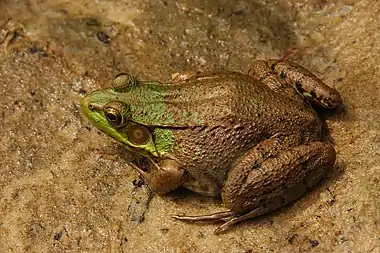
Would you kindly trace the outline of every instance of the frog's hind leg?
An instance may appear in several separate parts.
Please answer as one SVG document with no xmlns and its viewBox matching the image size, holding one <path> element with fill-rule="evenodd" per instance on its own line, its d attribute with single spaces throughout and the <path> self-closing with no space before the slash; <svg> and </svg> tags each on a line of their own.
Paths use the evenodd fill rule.
<svg viewBox="0 0 380 253">
<path fill-rule="evenodd" d="M 323 176 L 328 168 L 332 167 L 335 161 L 335 151 L 332 145 L 322 142 L 315 142 L 293 146 L 294 143 L 288 143 L 277 138 L 273 138 L 260 143 L 241 158 L 230 171 L 222 192 L 222 199 L 224 204 L 230 211 L 208 215 L 200 216 L 174 216 L 178 219 L 188 221 L 224 221 L 224 223 L 215 230 L 216 235 L 224 231 L 234 224 L 270 212 L 283 206 L 299 198 L 310 187 L 314 186 Z"/>
<path fill-rule="evenodd" d="M 340 95 L 335 89 L 328 86 L 309 71 L 296 63 L 287 61 L 271 60 L 266 61 L 262 60 L 253 61 L 252 67 L 248 74 L 261 81 L 267 85 L 267 86 L 276 91 L 281 90 L 284 90 L 284 86 L 291 85 L 293 89 L 316 105 L 326 108 L 334 108 L 341 104 L 342 102 Z"/>
<path fill-rule="evenodd" d="M 273 155 L 265 155 L 267 159 L 260 159 L 264 154 L 268 152 L 268 149 L 255 148 L 248 152 L 236 165 L 230 172 L 222 192 L 222 200 L 226 207 L 232 211 L 240 213 L 240 216 L 234 215 L 234 217 L 218 228 L 217 232 L 222 232 L 230 226 L 243 220 L 251 218 L 270 212 L 296 200 L 305 193 L 308 189 L 316 184 L 335 163 L 336 153 L 332 145 L 328 143 L 316 141 L 311 143 L 292 146 Z"/>
<path fill-rule="evenodd" d="M 300 140 L 295 136 L 292 137 L 293 142 L 284 142 L 284 138 L 278 138 L 274 137 L 266 140 L 260 143 L 254 148 L 255 152 L 247 159 L 243 158 L 242 160 L 238 162 L 239 165 L 240 174 L 245 178 L 245 175 L 249 173 L 250 169 L 249 166 L 241 166 L 248 162 L 251 167 L 258 165 L 265 161 L 268 157 L 273 156 L 290 145 L 297 145 Z M 241 217 L 245 216 L 240 212 L 232 211 L 226 211 L 224 212 L 220 212 L 207 215 L 192 216 L 178 215 L 173 216 L 173 218 L 184 221 L 192 222 L 203 221 L 225 221 L 225 223 L 218 228 L 215 232 L 216 233 L 223 231 L 228 227 L 233 224 L 240 221 Z M 243 179 L 239 179 L 241 180 L 236 181 L 236 187 L 238 188 Z M 235 177 L 239 172 L 234 168 L 235 174 L 234 172 Z M 259 151 L 265 150 L 267 151 L 264 153 Z M 226 181 L 231 181 L 229 177 Z M 230 187 L 234 187 L 229 182 Z M 230 193 L 233 194 L 233 192 Z"/>
</svg>

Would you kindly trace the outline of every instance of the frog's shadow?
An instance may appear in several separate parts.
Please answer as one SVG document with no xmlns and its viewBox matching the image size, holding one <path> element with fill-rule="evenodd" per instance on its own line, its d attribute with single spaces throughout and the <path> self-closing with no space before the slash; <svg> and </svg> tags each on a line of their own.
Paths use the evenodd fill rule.
<svg viewBox="0 0 380 253">
<path fill-rule="evenodd" d="M 197 202 L 197 207 L 201 208 L 204 205 L 209 205 L 221 203 L 221 197 L 213 197 L 201 195 L 197 193 L 187 189 L 183 187 L 179 187 L 179 188 L 166 194 L 165 193 L 165 198 L 167 198 L 169 202 L 170 201 L 177 202 L 178 204 L 191 203 L 189 204 L 193 206 L 194 202 Z"/>
<path fill-rule="evenodd" d="M 323 108 L 316 106 L 312 103 L 311 106 L 317 114 L 318 116 L 321 120 L 323 124 L 323 126 L 322 133 L 326 133 L 323 131 L 327 129 L 326 120 L 337 121 L 347 121 L 349 118 L 349 116 L 346 105 L 343 103 L 337 107 L 333 109 L 329 109 Z"/>
</svg>

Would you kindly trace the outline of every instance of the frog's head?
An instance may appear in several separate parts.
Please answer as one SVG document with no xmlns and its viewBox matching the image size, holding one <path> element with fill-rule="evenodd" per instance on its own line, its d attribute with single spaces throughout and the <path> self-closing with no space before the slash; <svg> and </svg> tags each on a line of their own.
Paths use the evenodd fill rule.
<svg viewBox="0 0 380 253">
<path fill-rule="evenodd" d="M 149 116 L 146 112 L 150 108 L 144 108 L 144 104 L 151 104 L 151 99 L 147 88 L 138 87 L 140 83 L 135 78 L 127 74 L 120 74 L 114 79 L 112 88 L 94 91 L 83 98 L 80 103 L 81 107 L 81 111 L 93 125 L 119 142 L 124 146 L 129 149 L 145 156 L 157 157 L 160 152 L 164 152 L 171 148 L 171 142 L 170 133 L 166 132 L 161 129 L 156 130 L 152 123 L 152 119 L 148 120 Z M 155 135 L 153 139 L 152 135 Z"/>
</svg>

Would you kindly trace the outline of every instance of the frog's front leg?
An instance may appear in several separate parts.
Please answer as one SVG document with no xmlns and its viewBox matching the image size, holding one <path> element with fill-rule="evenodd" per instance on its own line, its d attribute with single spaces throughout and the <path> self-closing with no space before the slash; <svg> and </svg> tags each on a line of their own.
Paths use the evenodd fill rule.
<svg viewBox="0 0 380 253">
<path fill-rule="evenodd" d="M 308 144 L 302 144 L 297 146 L 287 145 L 276 139 L 270 139 L 261 143 L 247 153 L 238 161 L 233 169 L 229 172 L 228 177 L 222 192 L 222 199 L 224 204 L 230 211 L 203 216 L 176 216 L 174 217 L 181 220 L 192 221 L 217 220 L 225 221 L 225 223 L 218 227 L 215 233 L 221 233 L 235 223 L 270 212 L 295 200 L 301 196 L 308 188 L 316 184 L 325 173 L 327 169 L 332 167 L 335 161 L 335 151 L 332 145 L 322 142 L 312 142 Z"/>
<path fill-rule="evenodd" d="M 248 74 L 261 81 L 274 90 L 282 90 L 282 85 L 292 85 L 293 89 L 316 105 L 327 108 L 334 108 L 340 105 L 342 102 L 340 95 L 335 89 L 325 84 L 318 78 L 309 71 L 296 63 L 288 61 L 281 61 L 272 59 L 267 61 L 261 60 L 254 61 Z"/>
<path fill-rule="evenodd" d="M 161 160 L 159 164 L 154 163 L 153 161 L 149 161 L 151 168 L 147 171 L 142 169 L 134 163 L 131 163 L 131 166 L 147 181 L 150 188 L 154 191 L 159 194 L 164 194 L 169 192 L 181 186 L 185 179 L 185 175 L 184 171 L 177 162 L 171 159 L 165 159 Z"/>
</svg>

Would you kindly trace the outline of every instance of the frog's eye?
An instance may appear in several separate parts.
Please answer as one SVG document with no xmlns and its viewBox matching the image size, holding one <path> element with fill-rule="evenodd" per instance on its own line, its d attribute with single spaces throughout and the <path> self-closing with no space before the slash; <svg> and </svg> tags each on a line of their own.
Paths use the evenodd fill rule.
<svg viewBox="0 0 380 253">
<path fill-rule="evenodd" d="M 139 125 L 134 125 L 134 126 L 128 129 L 127 132 L 127 136 L 130 141 L 134 144 L 137 145 L 141 145 L 145 144 L 149 141 L 150 137 L 150 133 L 148 129 L 146 127 Z"/>
<path fill-rule="evenodd" d="M 117 127 L 122 127 L 120 126 L 126 125 L 125 124 L 129 118 L 129 107 L 119 102 L 109 102 L 104 108 L 104 114 L 109 123 Z"/>
<path fill-rule="evenodd" d="M 136 78 L 126 73 L 119 73 L 114 79 L 112 83 L 113 89 L 116 92 L 124 92 L 122 93 L 128 92 L 135 86 L 137 85 L 138 81 Z"/>
<path fill-rule="evenodd" d="M 116 108 L 106 108 L 105 113 L 105 115 L 108 121 L 112 124 L 116 126 L 122 125 L 123 121 L 123 117 L 121 116 L 120 112 L 115 109 Z"/>
</svg>

